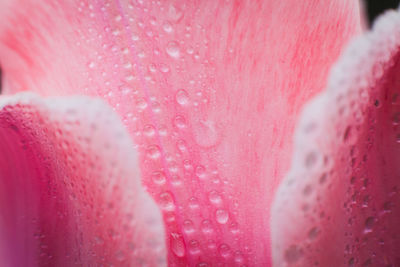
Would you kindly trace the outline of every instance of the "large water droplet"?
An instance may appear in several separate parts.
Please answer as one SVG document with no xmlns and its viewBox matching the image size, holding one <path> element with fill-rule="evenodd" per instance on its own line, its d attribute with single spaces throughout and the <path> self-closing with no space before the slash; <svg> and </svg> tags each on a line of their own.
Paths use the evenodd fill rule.
<svg viewBox="0 0 400 267">
<path fill-rule="evenodd" d="M 184 241 L 182 235 L 177 233 L 171 233 L 170 236 L 170 246 L 173 253 L 178 257 L 184 257 L 185 255 L 185 250 L 186 252 Z"/>
<path fill-rule="evenodd" d="M 229 218 L 229 214 L 226 210 L 222 209 L 218 209 L 216 212 L 215 217 L 216 215 L 216 221 L 220 224 L 226 224 L 228 222 Z"/>
</svg>

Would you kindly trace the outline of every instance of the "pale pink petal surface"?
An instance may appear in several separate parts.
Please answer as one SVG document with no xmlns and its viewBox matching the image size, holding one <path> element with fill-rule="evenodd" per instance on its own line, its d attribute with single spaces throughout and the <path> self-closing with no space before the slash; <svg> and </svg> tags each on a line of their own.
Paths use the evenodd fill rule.
<svg viewBox="0 0 400 267">
<path fill-rule="evenodd" d="M 163 224 L 161 214 L 155 203 L 143 189 L 141 183 L 137 157 L 130 138 L 120 121 L 102 101 L 76 97 L 42 99 L 34 95 L 23 94 L 16 96 L 0 98 L 0 200 L 0 266 L 162 266 L 166 264 L 166 255 Z"/>
<path fill-rule="evenodd" d="M 398 11 L 390 11 L 378 20 L 371 31 L 352 43 L 333 70 L 326 90 L 309 104 L 305 110 L 296 133 L 294 156 L 290 172 L 279 189 L 272 211 L 272 246 L 274 266 L 400 266 L 400 238 L 399 234 L 400 216 L 400 163 L 400 81 L 399 77 L 400 63 L 400 15 Z"/>
<path fill-rule="evenodd" d="M 1 8 L 0 45 L 0 59 L 5 72 L 6 92 L 32 90 L 47 95 L 83 93 L 102 97 L 110 103 L 123 119 L 139 149 L 144 183 L 163 209 L 167 232 L 170 265 L 244 264 L 253 265 L 270 265 L 269 224 L 270 204 L 276 187 L 289 167 L 293 131 L 299 110 L 306 101 L 325 86 L 328 70 L 350 38 L 361 31 L 359 1 L 338 0 L 334 1 L 272 1 L 69 1 L 45 1 L 40 4 L 36 1 L 20 0 L 6 4 Z"/>
</svg>

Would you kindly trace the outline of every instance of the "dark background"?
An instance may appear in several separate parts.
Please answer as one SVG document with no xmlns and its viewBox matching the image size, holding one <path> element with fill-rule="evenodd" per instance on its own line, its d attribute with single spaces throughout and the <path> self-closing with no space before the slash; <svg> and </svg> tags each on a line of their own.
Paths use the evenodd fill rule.
<svg viewBox="0 0 400 267">
<path fill-rule="evenodd" d="M 374 19 L 386 10 L 389 9 L 395 9 L 399 6 L 400 2 L 400 0 L 364 0 L 367 10 L 370 26 Z"/>
</svg>

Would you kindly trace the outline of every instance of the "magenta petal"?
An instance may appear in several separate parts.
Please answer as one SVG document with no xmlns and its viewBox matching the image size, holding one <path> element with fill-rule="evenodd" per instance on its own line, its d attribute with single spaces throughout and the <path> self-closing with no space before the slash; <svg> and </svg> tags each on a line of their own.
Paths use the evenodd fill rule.
<svg viewBox="0 0 400 267">
<path fill-rule="evenodd" d="M 400 96 L 400 15 L 398 11 L 390 11 L 378 20 L 371 32 L 366 34 L 351 45 L 334 69 L 327 89 L 306 107 L 296 134 L 294 157 L 290 172 L 279 189 L 272 213 L 272 237 L 273 259 L 275 266 L 400 266 L 400 193 Z"/>
<path fill-rule="evenodd" d="M 359 1 L 340 0 L 190 1 L 50 1 L 47 5 L 34 0 L 20 0 L 17 5 L 10 3 L 0 25 L 0 58 L 5 70 L 7 93 L 28 89 L 47 95 L 82 93 L 103 97 L 113 106 L 123 119 L 139 149 L 144 182 L 164 212 L 169 248 L 169 262 L 171 266 L 239 265 L 268 266 L 270 262 L 269 213 L 271 200 L 278 184 L 289 166 L 294 125 L 302 105 L 325 86 L 328 71 L 349 39 L 361 31 Z"/>
<path fill-rule="evenodd" d="M 116 115 L 100 101 L 80 97 L 42 99 L 33 95 L 24 94 L 11 97 L 3 97 L 0 101 L 0 211 L 0 258 L 1 266 L 112 266 L 161 266 L 166 263 L 166 256 L 163 226 L 161 215 L 157 206 L 141 186 L 137 157 L 130 138 Z"/>
</svg>

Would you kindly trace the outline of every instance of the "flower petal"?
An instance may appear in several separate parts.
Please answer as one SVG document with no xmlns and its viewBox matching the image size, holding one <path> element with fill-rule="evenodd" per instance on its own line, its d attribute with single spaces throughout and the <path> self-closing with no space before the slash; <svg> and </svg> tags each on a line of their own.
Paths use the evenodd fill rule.
<svg viewBox="0 0 400 267">
<path fill-rule="evenodd" d="M 65 1 L 48 4 L 25 0 L 9 7 L 0 30 L 0 57 L 5 71 L 7 92 L 31 89 L 46 95 L 80 93 L 100 96 L 106 99 L 122 117 L 139 147 L 144 182 L 163 210 L 167 227 L 170 250 L 169 261 L 172 265 L 237 264 L 268 265 L 270 261 L 269 244 L 269 208 L 275 189 L 289 165 L 293 130 L 297 115 L 304 102 L 324 87 L 329 67 L 339 54 L 344 44 L 353 36 L 361 31 L 359 1 L 335 0 L 291 1 L 141 1 Z"/>
<path fill-rule="evenodd" d="M 400 68 L 400 15 L 398 11 L 390 11 L 377 21 L 372 31 L 351 44 L 332 72 L 327 89 L 310 103 L 305 110 L 296 133 L 294 156 L 290 172 L 279 189 L 272 211 L 272 245 L 274 266 L 398 266 L 400 262 L 400 240 L 399 235 L 400 215 L 399 202 L 400 198 L 399 161 L 400 120 L 399 91 L 400 80 L 398 75 Z"/>
<path fill-rule="evenodd" d="M 164 234 L 161 214 L 155 203 L 141 186 L 136 154 L 129 136 L 116 115 L 100 101 L 81 97 L 42 99 L 33 95 L 25 94 L 11 97 L 0 98 L 0 185 L 0 262 L 5 266 L 136 266 L 146 264 L 150 266 L 162 266 L 166 261 Z"/>
</svg>

